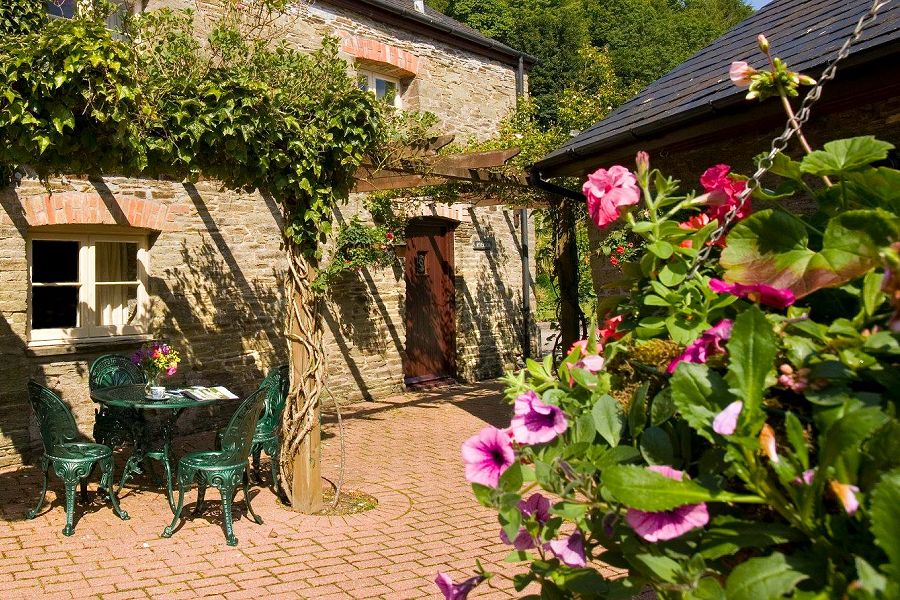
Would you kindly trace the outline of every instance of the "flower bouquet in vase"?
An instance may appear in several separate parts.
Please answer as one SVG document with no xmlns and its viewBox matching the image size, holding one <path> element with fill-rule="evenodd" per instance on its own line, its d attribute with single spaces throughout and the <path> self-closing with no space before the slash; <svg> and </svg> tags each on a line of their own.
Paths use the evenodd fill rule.
<svg viewBox="0 0 900 600">
<path fill-rule="evenodd" d="M 132 362 L 142 369 L 146 378 L 145 392 L 149 397 L 152 387 L 158 386 L 160 381 L 163 376 L 169 377 L 175 374 L 181 359 L 178 351 L 167 344 L 157 342 L 153 343 L 138 350 L 132 356 Z"/>
</svg>

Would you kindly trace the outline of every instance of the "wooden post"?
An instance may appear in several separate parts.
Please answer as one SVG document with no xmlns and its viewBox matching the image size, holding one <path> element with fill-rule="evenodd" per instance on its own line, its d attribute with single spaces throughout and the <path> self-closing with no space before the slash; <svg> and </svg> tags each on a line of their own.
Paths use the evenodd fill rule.
<svg viewBox="0 0 900 600">
<path fill-rule="evenodd" d="M 320 315 L 320 301 L 311 286 L 315 276 L 315 267 L 312 261 L 291 244 L 289 255 L 290 281 L 288 332 L 291 366 L 290 390 L 282 419 L 282 441 L 280 461 L 284 484 L 293 510 L 306 513 L 318 512 L 323 506 L 322 495 L 320 431 L 321 395 L 325 368 L 324 359 L 323 332 Z"/>
<path fill-rule="evenodd" d="M 581 313 L 578 294 L 579 280 L 578 258 L 576 236 L 576 217 L 572 200 L 558 196 L 553 203 L 554 225 L 556 229 L 555 265 L 560 299 L 559 313 L 562 349 L 565 353 L 573 343 L 581 338 L 580 317 Z"/>
</svg>

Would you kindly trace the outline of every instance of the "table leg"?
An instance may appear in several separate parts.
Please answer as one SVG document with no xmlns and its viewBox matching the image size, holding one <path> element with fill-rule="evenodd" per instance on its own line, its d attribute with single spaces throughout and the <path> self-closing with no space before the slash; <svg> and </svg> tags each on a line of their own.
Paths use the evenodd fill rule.
<svg viewBox="0 0 900 600">
<path fill-rule="evenodd" d="M 169 503 L 170 508 L 174 514 L 176 510 L 174 495 L 171 460 L 172 456 L 171 448 L 175 430 L 175 424 L 183 409 L 172 410 L 168 419 L 166 419 L 162 426 L 163 446 L 161 451 L 154 453 L 154 458 L 157 458 L 162 464 L 166 481 L 167 498 Z"/>
</svg>

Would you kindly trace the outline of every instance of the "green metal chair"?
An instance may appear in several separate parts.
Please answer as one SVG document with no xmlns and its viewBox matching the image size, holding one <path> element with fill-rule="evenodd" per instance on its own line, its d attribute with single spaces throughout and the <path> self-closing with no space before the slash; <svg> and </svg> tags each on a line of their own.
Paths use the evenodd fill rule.
<svg viewBox="0 0 900 600">
<path fill-rule="evenodd" d="M 263 520 L 253 511 L 249 494 L 249 482 L 247 470 L 247 463 L 256 423 L 259 419 L 266 398 L 264 389 L 260 388 L 245 399 L 235 412 L 226 428 L 220 435 L 221 449 L 214 451 L 199 451 L 188 453 L 179 460 L 177 474 L 179 496 L 171 525 L 166 527 L 161 535 L 166 538 L 171 537 L 180 521 L 186 489 L 196 480 L 198 484 L 198 497 L 194 515 L 202 514 L 206 487 L 210 485 L 218 489 L 221 496 L 225 535 L 228 546 L 236 546 L 238 541 L 233 532 L 232 505 L 238 483 L 242 480 L 245 504 L 248 512 L 259 525 Z"/>
<path fill-rule="evenodd" d="M 74 534 L 74 509 L 76 486 L 80 480 L 82 501 L 87 502 L 87 489 L 86 480 L 98 462 L 101 468 L 101 488 L 105 490 L 115 513 L 124 520 L 129 519 L 128 514 L 120 509 L 113 487 L 113 462 L 112 449 L 105 445 L 79 441 L 79 434 L 71 411 L 53 391 L 33 381 L 29 381 L 28 386 L 30 402 L 38 422 L 44 449 L 40 464 L 43 475 L 42 488 L 37 506 L 27 513 L 27 518 L 32 519 L 41 511 L 46 494 L 50 464 L 52 464 L 55 474 L 65 482 L 66 524 L 62 532 L 67 536 Z"/>
<path fill-rule="evenodd" d="M 266 396 L 263 412 L 256 425 L 251 448 L 252 463 L 256 479 L 259 483 L 260 460 L 263 450 L 270 457 L 273 489 L 278 494 L 280 479 L 279 457 L 280 451 L 280 437 L 279 433 L 282 414 L 286 402 L 289 386 L 289 375 L 288 366 L 284 365 L 271 370 L 260 385 L 260 388 L 266 390 Z"/>
<path fill-rule="evenodd" d="M 121 355 L 107 354 L 99 357 L 91 365 L 89 369 L 89 387 L 92 392 L 98 389 L 114 386 L 134 384 L 144 384 L 146 380 L 144 374 L 140 368 L 131 361 L 129 357 Z M 129 424 L 133 422 L 135 415 L 126 415 L 126 409 L 102 406 L 95 413 L 95 422 L 93 432 L 94 439 L 99 443 L 115 448 L 134 442 L 132 428 Z"/>
</svg>

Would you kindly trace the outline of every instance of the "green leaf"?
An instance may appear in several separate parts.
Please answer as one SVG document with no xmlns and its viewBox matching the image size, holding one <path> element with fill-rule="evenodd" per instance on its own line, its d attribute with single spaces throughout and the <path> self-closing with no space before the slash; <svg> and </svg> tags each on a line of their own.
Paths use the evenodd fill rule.
<svg viewBox="0 0 900 600">
<path fill-rule="evenodd" d="M 877 407 L 870 407 L 857 410 L 845 415 L 835 422 L 824 434 L 824 439 L 820 444 L 822 451 L 819 459 L 820 469 L 824 469 L 835 464 L 841 455 L 858 450 L 863 441 L 873 434 L 879 427 L 888 421 L 889 417 Z"/>
<path fill-rule="evenodd" d="M 651 424 L 658 426 L 670 419 L 676 413 L 676 406 L 673 400 L 671 387 L 666 387 L 659 392 L 652 400 L 650 412 L 651 420 Z"/>
<path fill-rule="evenodd" d="M 668 264 L 661 269 L 658 276 L 659 281 L 668 287 L 675 287 L 683 281 L 689 269 L 687 263 L 682 260 L 676 260 L 675 262 Z"/>
<path fill-rule="evenodd" d="M 714 500 L 715 494 L 711 491 L 690 480 L 676 481 L 646 468 L 632 465 L 620 465 L 607 468 L 602 474 L 602 483 L 618 501 L 629 507 L 647 511 L 658 511 L 669 510 L 679 506 Z"/>
<path fill-rule="evenodd" d="M 726 587 L 728 600 L 759 600 L 763 598 L 780 598 L 789 595 L 798 583 L 805 580 L 809 576 L 792 567 L 792 559 L 776 551 L 771 556 L 752 558 L 742 563 L 735 568 L 728 577 Z"/>
<path fill-rule="evenodd" d="M 631 437 L 636 438 L 644 428 L 646 421 L 646 399 L 650 384 L 647 380 L 634 391 L 629 408 L 628 417 L 628 426 Z"/>
<path fill-rule="evenodd" d="M 883 303 L 885 296 L 881 290 L 882 278 L 882 274 L 873 271 L 866 274 L 863 281 L 862 296 L 865 313 L 870 317 L 874 315 L 879 306 Z"/>
<path fill-rule="evenodd" d="M 647 246 L 647 249 L 657 257 L 664 260 L 670 258 L 674 252 L 674 247 L 668 242 L 661 240 L 657 240 Z"/>
<path fill-rule="evenodd" d="M 885 592 L 887 585 L 887 578 L 879 572 L 861 557 L 857 556 L 855 559 L 855 563 L 858 579 L 864 589 L 870 592 Z"/>
<path fill-rule="evenodd" d="M 850 171 L 854 171 L 886 158 L 890 150 L 894 148 L 892 144 L 877 140 L 872 136 L 862 136 L 832 141 L 824 144 L 824 149 L 815 151 L 805 156 L 800 165 L 800 170 L 804 173 L 816 176 L 831 176 L 842 175 Z"/>
<path fill-rule="evenodd" d="M 597 431 L 607 442 L 611 446 L 616 447 L 620 440 L 625 420 L 622 408 L 618 402 L 612 397 L 608 395 L 602 395 L 594 405 L 591 412 L 593 417 L 595 427 Z"/>
<path fill-rule="evenodd" d="M 678 562 L 668 557 L 655 555 L 647 553 L 637 553 L 630 557 L 630 562 L 635 566 L 637 570 L 644 573 L 648 576 L 672 583 L 676 582 L 682 570 Z"/>
<path fill-rule="evenodd" d="M 755 305 L 740 314 L 734 322 L 730 339 L 727 343 L 729 358 L 728 372 L 725 378 L 735 396 L 743 401 L 748 418 L 752 418 L 760 409 L 768 376 L 774 373 L 773 363 L 777 353 L 775 335 L 771 326 L 760 309 Z"/>
<path fill-rule="evenodd" d="M 804 469 L 808 469 L 809 465 L 808 446 L 804 435 L 804 431 L 799 419 L 791 412 L 787 412 L 785 416 L 785 426 L 787 438 L 796 456 Z"/>
<path fill-rule="evenodd" d="M 900 489 L 900 470 L 895 470 L 884 475 L 879 483 L 873 488 L 870 513 L 872 524 L 872 532 L 875 537 L 875 542 L 887 555 L 890 565 L 890 574 L 895 578 L 900 579 L 900 533 Z"/>
<path fill-rule="evenodd" d="M 519 490 L 523 483 L 523 477 L 521 464 L 516 462 L 511 465 L 501 474 L 498 485 L 499 489 L 506 492 L 515 492 Z"/>
<path fill-rule="evenodd" d="M 716 415 L 733 400 L 726 383 L 716 372 L 709 369 L 706 365 L 687 363 L 680 364 L 671 380 L 671 397 L 680 414 L 695 431 L 708 440 L 715 443 L 716 438 L 712 428 L 712 423 Z"/>
<path fill-rule="evenodd" d="M 674 449 L 668 435 L 663 430 L 658 427 L 652 426 L 644 431 L 640 437 L 640 450 L 642 455 L 649 465 L 672 465 L 674 460 Z"/>
<path fill-rule="evenodd" d="M 801 533 L 784 524 L 757 521 L 741 520 L 734 517 L 724 516 L 715 517 L 704 533 L 701 553 L 704 558 L 711 560 L 733 555 L 743 548 L 764 548 L 770 546 L 782 544 L 802 539 Z"/>
<path fill-rule="evenodd" d="M 900 219 L 895 215 L 880 209 L 844 211 L 829 221 L 824 234 L 821 250 L 810 249 L 808 232 L 799 219 L 782 212 L 766 210 L 755 213 L 734 227 L 728 237 L 728 245 L 722 252 L 720 263 L 725 269 L 725 279 L 744 284 L 764 284 L 779 288 L 789 288 L 798 299 L 824 287 L 836 287 L 866 273 L 880 262 L 879 250 L 900 236 Z"/>
<path fill-rule="evenodd" d="M 475 483 L 473 483 L 472 486 L 473 494 L 479 503 L 486 507 L 494 507 L 493 499 L 495 490 L 490 487 Z"/>
</svg>

